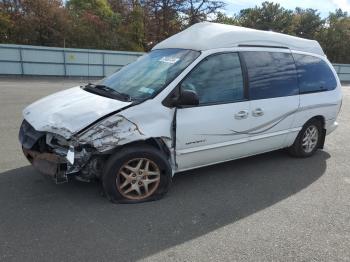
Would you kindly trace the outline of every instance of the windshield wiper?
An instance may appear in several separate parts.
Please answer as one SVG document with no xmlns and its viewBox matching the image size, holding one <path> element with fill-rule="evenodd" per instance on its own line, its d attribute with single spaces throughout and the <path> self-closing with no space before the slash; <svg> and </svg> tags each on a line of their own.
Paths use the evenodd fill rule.
<svg viewBox="0 0 350 262">
<path fill-rule="evenodd" d="M 116 96 L 124 100 L 129 102 L 131 101 L 131 97 L 127 94 L 123 93 L 117 91 L 112 88 L 105 85 L 97 84 L 88 83 L 86 86 L 86 88 L 90 88 L 97 89 L 102 91 L 114 95 L 112 96 Z"/>
</svg>

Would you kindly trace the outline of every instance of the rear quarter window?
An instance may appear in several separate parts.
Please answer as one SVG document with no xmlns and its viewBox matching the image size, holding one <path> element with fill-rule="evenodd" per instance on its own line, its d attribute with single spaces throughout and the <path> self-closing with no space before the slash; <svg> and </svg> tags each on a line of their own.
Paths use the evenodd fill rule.
<svg viewBox="0 0 350 262">
<path fill-rule="evenodd" d="M 293 54 L 295 61 L 297 69 L 298 80 L 299 84 L 300 92 L 302 94 L 332 90 L 336 88 L 337 82 L 333 73 L 327 63 L 320 58 L 308 55 L 297 54 Z"/>
</svg>

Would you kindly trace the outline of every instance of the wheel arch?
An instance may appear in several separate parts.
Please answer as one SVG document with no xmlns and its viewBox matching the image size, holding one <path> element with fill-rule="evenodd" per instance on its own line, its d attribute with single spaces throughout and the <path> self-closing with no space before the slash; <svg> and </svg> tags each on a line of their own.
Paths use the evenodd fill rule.
<svg viewBox="0 0 350 262">
<path fill-rule="evenodd" d="M 314 120 L 318 121 L 321 125 L 322 128 L 321 133 L 321 140 L 318 148 L 323 149 L 324 147 L 325 140 L 326 134 L 325 123 L 326 125 L 325 118 L 323 115 L 316 115 L 307 120 L 304 125 L 309 122 Z"/>
<path fill-rule="evenodd" d="M 164 139 L 160 137 L 151 137 L 144 140 L 138 140 L 132 141 L 122 145 L 117 146 L 113 149 L 107 152 L 111 155 L 113 154 L 122 148 L 138 145 L 147 145 L 157 149 L 158 150 L 165 154 L 169 161 L 171 158 L 171 153 L 170 149 L 164 141 Z"/>
<path fill-rule="evenodd" d="M 313 117 L 308 120 L 307 122 L 314 120 L 316 120 L 320 122 L 323 129 L 324 127 L 325 129 L 325 117 L 321 115 L 317 115 Z"/>
</svg>

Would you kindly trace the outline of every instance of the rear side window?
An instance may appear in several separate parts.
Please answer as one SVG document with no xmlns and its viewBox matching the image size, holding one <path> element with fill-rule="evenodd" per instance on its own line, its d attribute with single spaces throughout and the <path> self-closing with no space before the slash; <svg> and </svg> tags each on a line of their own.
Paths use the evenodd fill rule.
<svg viewBox="0 0 350 262">
<path fill-rule="evenodd" d="M 199 98 L 199 104 L 202 105 L 216 103 L 226 103 L 244 100 L 243 83 L 243 79 L 239 57 L 237 53 L 223 53 L 221 54 L 212 55 L 206 58 L 196 67 L 187 76 L 181 84 L 182 89 L 195 91 Z"/>
<path fill-rule="evenodd" d="M 249 82 L 249 92 L 251 100 L 262 99 L 295 95 L 299 94 L 298 85 L 295 64 L 292 56 L 290 53 L 272 52 L 257 52 L 253 51 L 251 52 L 242 52 L 246 64 Z"/>
<path fill-rule="evenodd" d="M 332 90 L 336 88 L 337 82 L 335 78 L 333 73 L 326 62 L 321 59 L 317 57 L 306 55 L 297 54 L 293 54 L 297 68 L 298 77 L 300 92 L 301 94 L 324 91 Z"/>
</svg>

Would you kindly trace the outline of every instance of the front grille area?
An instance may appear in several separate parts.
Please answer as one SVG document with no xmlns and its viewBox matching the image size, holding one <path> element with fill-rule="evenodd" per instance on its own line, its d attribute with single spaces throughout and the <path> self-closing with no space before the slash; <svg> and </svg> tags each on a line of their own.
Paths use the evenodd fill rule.
<svg viewBox="0 0 350 262">
<path fill-rule="evenodd" d="M 45 133 L 43 132 L 37 131 L 25 120 L 23 120 L 23 121 L 20 128 L 19 135 L 19 140 L 23 147 L 27 149 L 33 149 L 34 145 L 40 140 L 45 138 Z"/>
</svg>

